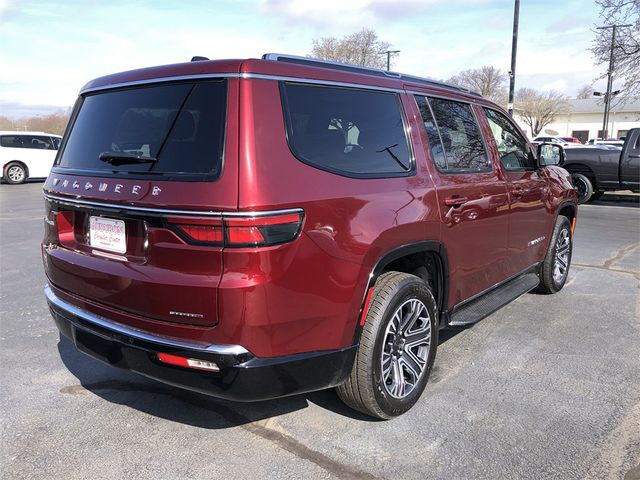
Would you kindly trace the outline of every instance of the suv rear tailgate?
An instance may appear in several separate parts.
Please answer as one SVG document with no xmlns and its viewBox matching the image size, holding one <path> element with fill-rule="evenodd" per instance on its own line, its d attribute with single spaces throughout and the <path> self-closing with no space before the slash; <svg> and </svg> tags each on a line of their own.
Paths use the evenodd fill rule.
<svg viewBox="0 0 640 480">
<path fill-rule="evenodd" d="M 93 93 L 90 98 L 81 97 L 54 168 L 44 187 L 47 209 L 43 250 L 46 275 L 54 286 L 84 298 L 152 319 L 190 325 L 211 326 L 217 323 L 217 290 L 223 270 L 222 242 L 212 241 L 219 212 L 237 210 L 237 80 L 224 80 L 224 98 L 211 100 L 212 94 L 222 90 L 219 80 L 206 82 L 206 96 L 198 82 L 178 84 L 173 105 L 167 103 L 171 92 L 164 84 Z M 151 127 L 137 125 L 146 119 Z"/>
</svg>

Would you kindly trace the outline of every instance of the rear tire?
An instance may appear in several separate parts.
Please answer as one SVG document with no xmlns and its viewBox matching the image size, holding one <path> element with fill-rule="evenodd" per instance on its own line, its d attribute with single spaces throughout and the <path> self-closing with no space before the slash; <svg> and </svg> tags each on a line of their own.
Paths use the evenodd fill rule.
<svg viewBox="0 0 640 480">
<path fill-rule="evenodd" d="M 566 282 L 570 266 L 571 260 L 573 241 L 571 225 L 567 217 L 558 216 L 550 243 L 539 273 L 540 283 L 535 290 L 541 293 L 552 294 L 561 290 Z"/>
<path fill-rule="evenodd" d="M 574 186 L 578 195 L 578 200 L 579 204 L 587 203 L 593 194 L 593 185 L 589 178 L 582 174 L 578 173 L 571 173 L 571 178 Z"/>
<path fill-rule="evenodd" d="M 3 178 L 10 184 L 19 184 L 24 183 L 27 177 L 26 168 L 21 163 L 17 162 L 11 162 L 5 166 L 4 171 Z"/>
<path fill-rule="evenodd" d="M 405 413 L 417 402 L 425 387 L 435 358 L 438 338 L 437 306 L 429 287 L 422 279 L 410 274 L 398 272 L 387 272 L 380 276 L 376 282 L 363 329 L 358 350 L 351 373 L 346 382 L 336 388 L 339 396 L 348 406 L 365 414 L 382 419 L 388 419 Z"/>
</svg>

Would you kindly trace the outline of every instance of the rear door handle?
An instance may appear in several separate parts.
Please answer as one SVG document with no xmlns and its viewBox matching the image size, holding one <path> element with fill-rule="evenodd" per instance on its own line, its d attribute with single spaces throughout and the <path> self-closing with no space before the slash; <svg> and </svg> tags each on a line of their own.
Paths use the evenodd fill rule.
<svg viewBox="0 0 640 480">
<path fill-rule="evenodd" d="M 444 200 L 444 202 L 446 206 L 455 207 L 462 205 L 468 202 L 470 200 L 466 197 L 450 197 Z"/>
</svg>

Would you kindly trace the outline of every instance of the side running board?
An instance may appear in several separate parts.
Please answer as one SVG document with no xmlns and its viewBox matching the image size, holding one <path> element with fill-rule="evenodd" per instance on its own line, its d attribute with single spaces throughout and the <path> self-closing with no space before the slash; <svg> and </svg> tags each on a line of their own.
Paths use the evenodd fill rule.
<svg viewBox="0 0 640 480">
<path fill-rule="evenodd" d="M 475 323 L 493 313 L 512 301 L 536 287 L 539 283 L 539 276 L 534 272 L 530 272 L 519 276 L 460 306 L 454 309 L 450 315 L 448 325 L 451 326 L 463 326 Z"/>
</svg>

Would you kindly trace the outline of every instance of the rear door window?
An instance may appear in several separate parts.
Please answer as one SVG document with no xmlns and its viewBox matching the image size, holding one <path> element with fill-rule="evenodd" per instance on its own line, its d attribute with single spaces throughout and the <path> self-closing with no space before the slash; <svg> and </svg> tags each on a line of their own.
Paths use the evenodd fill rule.
<svg viewBox="0 0 640 480">
<path fill-rule="evenodd" d="M 226 79 L 204 82 L 155 85 L 89 94 L 81 98 L 78 112 L 57 164 L 59 169 L 69 169 L 79 172 L 97 172 L 101 174 L 142 176 L 151 175 L 162 175 L 169 178 L 174 177 L 215 178 L 220 174 L 222 163 L 226 117 Z"/>
<path fill-rule="evenodd" d="M 28 148 L 50 150 L 54 150 L 53 144 L 49 136 L 45 136 L 23 135 L 22 137 L 23 147 Z"/>
<path fill-rule="evenodd" d="M 412 173 L 413 166 L 399 98 L 396 93 L 283 82 L 281 86 L 289 145 L 293 153 L 303 162 L 334 173 L 355 177 L 383 177 L 404 176 Z"/>
</svg>

